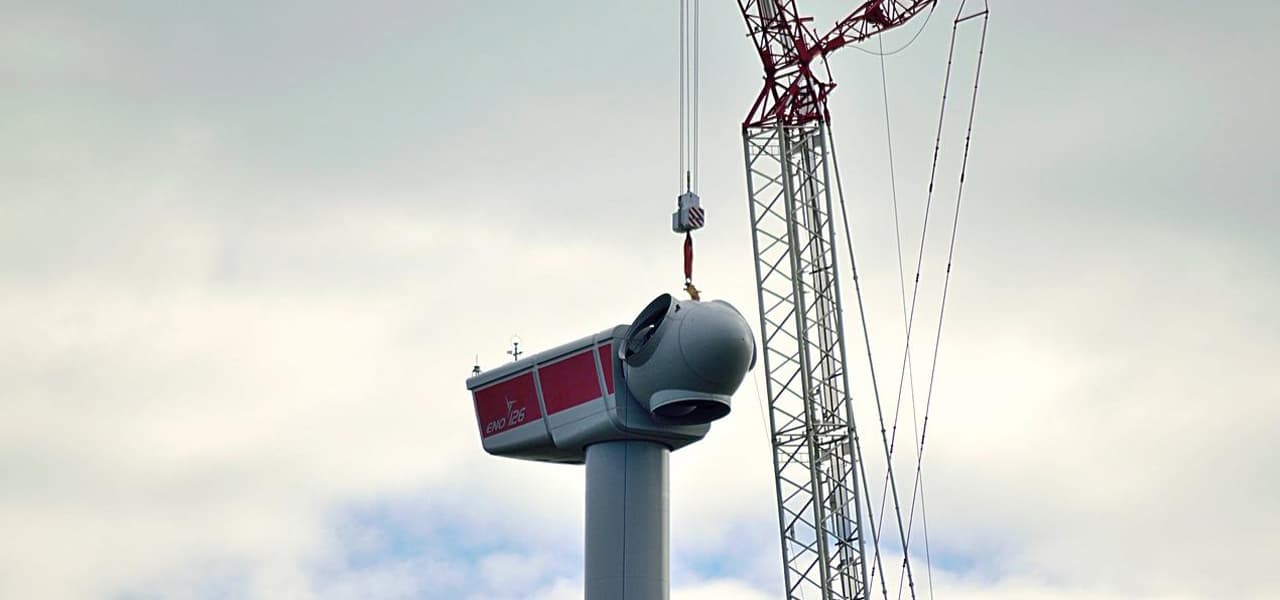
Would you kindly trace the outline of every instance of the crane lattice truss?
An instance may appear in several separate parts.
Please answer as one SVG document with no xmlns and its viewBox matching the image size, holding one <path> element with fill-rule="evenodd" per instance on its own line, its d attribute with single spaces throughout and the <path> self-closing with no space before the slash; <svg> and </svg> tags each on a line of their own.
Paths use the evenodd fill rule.
<svg viewBox="0 0 1280 600">
<path fill-rule="evenodd" d="M 738 0 L 765 70 L 765 83 L 743 125 L 743 133 L 770 420 L 787 599 L 853 600 L 869 598 L 859 481 L 865 479 L 850 399 L 830 179 L 832 169 L 826 98 L 834 86 L 824 60 L 827 53 L 905 22 L 934 1 L 873 0 L 865 3 L 820 38 L 795 9 L 794 0 Z"/>
<path fill-rule="evenodd" d="M 849 398 L 831 196 L 829 192 L 825 126 L 821 122 L 750 128 L 745 141 L 766 377 L 788 598 L 865 599 L 867 569 L 864 558 L 854 429 Z"/>
</svg>

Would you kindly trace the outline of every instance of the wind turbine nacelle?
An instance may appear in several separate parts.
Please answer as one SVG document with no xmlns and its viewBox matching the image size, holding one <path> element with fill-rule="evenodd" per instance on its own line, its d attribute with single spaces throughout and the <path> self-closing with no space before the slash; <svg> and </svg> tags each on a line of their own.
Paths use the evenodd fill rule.
<svg viewBox="0 0 1280 600">
<path fill-rule="evenodd" d="M 666 293 L 649 304 L 630 326 L 620 325 L 468 378 L 483 447 L 491 454 L 544 462 L 583 463 L 587 445 L 607 441 L 634 440 L 653 441 L 676 449 L 702 439 L 709 430 L 709 423 L 730 413 L 730 399 L 755 361 L 755 343 L 746 321 L 729 303 L 678 301 Z"/>
</svg>

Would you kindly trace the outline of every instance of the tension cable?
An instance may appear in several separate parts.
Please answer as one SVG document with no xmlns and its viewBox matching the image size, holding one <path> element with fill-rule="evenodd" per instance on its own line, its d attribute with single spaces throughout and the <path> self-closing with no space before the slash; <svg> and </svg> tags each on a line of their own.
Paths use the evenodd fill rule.
<svg viewBox="0 0 1280 600">
<path fill-rule="evenodd" d="M 929 415 L 933 395 L 943 322 L 952 269 L 961 204 L 970 151 L 977 99 L 989 17 L 987 4 L 984 0 L 982 10 L 963 17 L 965 1 L 961 3 L 961 7 L 954 22 L 951 43 L 954 48 L 957 27 L 964 21 L 980 17 L 982 22 L 975 72 L 956 196 L 956 204 L 951 231 L 946 269 L 940 302 L 938 322 L 926 396 L 924 415 L 918 449 L 912 497 L 908 514 L 909 523 L 913 520 L 918 492 L 921 510 L 927 562 L 931 562 L 929 555 L 927 522 L 922 475 L 922 462 Z M 932 576 L 930 563 L 929 568 L 930 595 L 932 596 Z M 911 533 L 910 524 L 907 533 L 909 540 Z"/>
</svg>

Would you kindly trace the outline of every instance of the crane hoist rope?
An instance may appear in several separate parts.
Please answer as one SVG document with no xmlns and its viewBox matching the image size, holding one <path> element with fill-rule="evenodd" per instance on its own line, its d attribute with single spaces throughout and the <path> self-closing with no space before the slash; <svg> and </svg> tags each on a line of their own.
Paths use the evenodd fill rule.
<svg viewBox="0 0 1280 600">
<path fill-rule="evenodd" d="M 700 300 L 700 294 L 693 282 L 693 245 L 692 232 L 705 224 L 705 215 L 696 192 L 698 180 L 699 130 L 699 43 L 700 0 L 681 0 L 679 24 L 679 91 L 678 95 L 679 115 L 679 152 L 677 199 L 677 209 L 672 216 L 672 231 L 685 234 L 683 249 L 684 289 L 693 300 Z"/>
</svg>

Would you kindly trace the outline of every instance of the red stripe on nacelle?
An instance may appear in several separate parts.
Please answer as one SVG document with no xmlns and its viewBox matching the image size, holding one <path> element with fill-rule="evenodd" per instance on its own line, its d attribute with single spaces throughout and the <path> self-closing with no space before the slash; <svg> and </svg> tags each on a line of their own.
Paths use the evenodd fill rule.
<svg viewBox="0 0 1280 600">
<path fill-rule="evenodd" d="M 476 390 L 473 395 L 479 427 L 482 437 L 488 437 L 515 427 L 539 420 L 542 416 L 538 403 L 532 373 L 527 372 L 513 378 Z"/>
<path fill-rule="evenodd" d="M 602 396 L 594 358 L 590 352 L 582 352 L 556 363 L 539 367 L 538 374 L 544 402 L 549 414 L 554 414 L 572 407 L 597 399 Z"/>
</svg>

